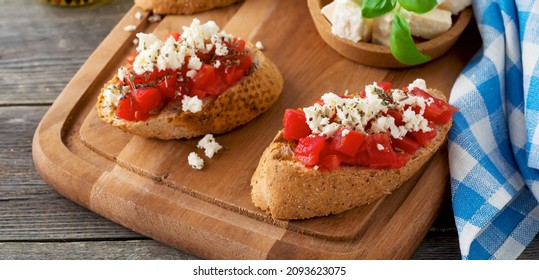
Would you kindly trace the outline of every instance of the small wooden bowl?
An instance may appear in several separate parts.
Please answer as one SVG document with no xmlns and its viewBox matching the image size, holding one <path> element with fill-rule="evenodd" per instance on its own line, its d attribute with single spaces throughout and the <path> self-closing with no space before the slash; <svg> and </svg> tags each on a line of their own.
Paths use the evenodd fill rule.
<svg viewBox="0 0 539 280">
<path fill-rule="evenodd" d="M 360 42 L 356 43 L 352 41 L 335 36 L 331 32 L 331 24 L 321 12 L 321 8 L 328 4 L 331 0 L 307 0 L 310 12 L 316 27 L 320 35 L 327 44 L 340 54 L 353 61 L 370 66 L 384 68 L 401 68 L 415 66 L 403 64 L 396 60 L 391 53 L 389 47 L 382 45 L 365 42 Z M 432 61 L 443 54 L 451 48 L 469 23 L 472 17 L 473 13 L 471 8 L 467 8 L 460 13 L 449 30 L 440 36 L 430 40 L 422 42 L 416 44 L 420 52 L 430 56 Z"/>
</svg>

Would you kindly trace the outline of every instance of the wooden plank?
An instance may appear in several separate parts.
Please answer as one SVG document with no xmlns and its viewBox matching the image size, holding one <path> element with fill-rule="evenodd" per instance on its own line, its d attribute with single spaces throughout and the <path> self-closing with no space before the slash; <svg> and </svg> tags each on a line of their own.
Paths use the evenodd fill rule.
<svg viewBox="0 0 539 280">
<path fill-rule="evenodd" d="M 473 48 L 455 48 L 447 55 L 424 66 L 394 71 L 365 67 L 344 59 L 322 42 L 315 30 L 304 2 L 253 0 L 244 3 L 238 11 L 235 7 L 204 13 L 225 23 L 228 32 L 237 31 L 254 40 L 261 40 L 266 47 L 265 54 L 279 66 L 286 80 L 282 96 L 270 110 L 252 122 L 217 139 L 227 148 L 201 172 L 190 169 L 185 160 L 187 153 L 195 149 L 196 140 L 184 141 L 161 141 L 145 139 L 128 135 L 99 121 L 94 112 L 95 97 L 104 81 L 112 75 L 130 46 L 121 26 L 133 10 L 127 14 L 78 72 L 40 124 L 34 139 L 34 156 L 37 166 L 47 181 L 62 194 L 82 205 L 131 229 L 175 247 L 184 249 L 206 258 L 408 258 L 434 220 L 446 193 L 447 159 L 444 153 L 438 154 L 418 185 L 411 181 L 397 192 L 372 208 L 373 215 L 363 215 L 372 222 L 358 221 L 354 215 L 340 221 L 336 228 L 363 224 L 344 235 L 336 236 L 334 229 L 325 227 L 314 219 L 301 224 L 294 222 L 274 221 L 251 204 L 249 180 L 262 151 L 280 127 L 283 109 L 307 104 L 327 90 L 339 92 L 374 81 L 388 80 L 397 85 L 405 85 L 417 77 L 425 78 L 431 86 L 448 93 L 456 76 L 473 53 Z M 141 30 L 149 28 L 159 34 L 169 32 L 173 22 L 189 22 L 192 16 L 174 16 L 153 27 L 139 26 Z M 375 241 L 380 247 L 369 247 L 370 243 L 361 241 Z M 401 228 L 405 234 L 398 239 L 394 238 Z M 253 32 L 249 34 L 244 26 L 253 26 Z M 418 203 L 423 197 L 430 197 L 427 203 Z M 259 12 L 259 7 L 267 7 L 266 14 Z M 231 167 L 244 172 L 230 172 Z M 460 45 L 471 43 L 460 40 Z"/>
<path fill-rule="evenodd" d="M 195 260 L 199 258 L 187 253 L 182 252 L 152 240 L 129 240 L 127 241 L 115 240 L 113 241 L 91 241 L 69 242 L 0 242 L 0 259 L 5 260 L 109 260 Z"/>
<path fill-rule="evenodd" d="M 31 139 L 39 121 L 49 107 L 35 106 L 22 106 L 20 107 L 0 107 L 0 162 L 0 241 L 43 240 L 48 239 L 57 240 L 80 239 L 142 238 L 140 235 L 101 217 L 94 213 L 66 199 L 50 188 L 37 172 L 33 164 L 31 151 L 32 143 Z"/>
<path fill-rule="evenodd" d="M 10 20 L 2 20 L 0 39 L 2 46 L 0 50 L 0 81 L 2 85 L 0 97 L 0 105 L 13 104 L 49 104 L 53 102 L 83 63 L 110 31 L 111 27 L 115 25 L 132 6 L 132 1 L 105 1 L 101 4 L 80 8 L 69 9 L 47 5 L 44 1 L 36 1 L 30 4 L 24 1 L 7 1 L 0 10 L 0 18 Z M 55 20 L 34 20 L 43 18 Z M 99 20 L 94 19 L 98 13 Z"/>
</svg>

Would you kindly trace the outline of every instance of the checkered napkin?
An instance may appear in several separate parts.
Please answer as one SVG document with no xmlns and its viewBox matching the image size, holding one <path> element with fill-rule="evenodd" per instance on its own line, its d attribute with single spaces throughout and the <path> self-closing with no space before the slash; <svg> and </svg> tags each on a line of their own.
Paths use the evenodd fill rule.
<svg viewBox="0 0 539 280">
<path fill-rule="evenodd" d="M 539 193 L 539 1 L 525 0 L 473 0 L 473 8 L 483 42 L 482 48 L 472 59 L 457 79 L 451 93 L 450 103 L 461 110 L 454 115 L 454 123 L 449 135 L 449 155 L 453 209 L 458 232 L 462 259 L 516 259 L 539 232 L 539 209 L 537 200 Z"/>
</svg>

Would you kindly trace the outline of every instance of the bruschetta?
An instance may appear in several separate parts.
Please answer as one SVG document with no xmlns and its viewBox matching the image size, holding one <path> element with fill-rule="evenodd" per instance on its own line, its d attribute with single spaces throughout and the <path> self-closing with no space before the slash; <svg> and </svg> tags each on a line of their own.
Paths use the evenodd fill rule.
<svg viewBox="0 0 539 280">
<path fill-rule="evenodd" d="M 165 40 L 158 39 L 154 34 L 137 33 L 139 42 L 135 53 L 127 57 L 128 65 L 119 68 L 116 75 L 103 87 L 98 97 L 96 106 L 99 117 L 106 122 L 127 132 L 148 138 L 171 139 L 191 138 L 207 134 L 218 134 L 226 132 L 246 123 L 271 107 L 279 96 L 284 83 L 280 71 L 264 54 L 250 43 L 219 31 L 219 27 L 212 21 L 202 24 L 195 18 L 189 27 L 184 27 L 181 34 L 177 32 L 169 34 Z"/>
<path fill-rule="evenodd" d="M 284 126 L 265 150 L 251 179 L 253 203 L 276 219 L 302 219 L 339 213 L 355 207 L 373 202 L 391 193 L 418 171 L 443 144 L 452 122 L 452 115 L 457 109 L 445 102 L 445 97 L 439 90 L 427 89 L 424 80 L 418 79 L 404 89 L 391 89 L 391 85 L 385 82 L 369 85 L 361 92 L 339 96 L 333 93 L 325 93 L 313 106 L 297 109 L 286 109 L 283 120 Z"/>
<path fill-rule="evenodd" d="M 212 9 L 227 6 L 243 0 L 134 0 L 135 5 L 140 7 L 146 10 L 150 10 L 156 14 L 193 14 Z"/>
</svg>

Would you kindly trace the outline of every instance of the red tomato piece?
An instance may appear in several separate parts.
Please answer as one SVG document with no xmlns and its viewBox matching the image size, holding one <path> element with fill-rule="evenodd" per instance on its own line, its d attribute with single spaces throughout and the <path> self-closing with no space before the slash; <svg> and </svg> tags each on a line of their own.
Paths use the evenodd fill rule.
<svg viewBox="0 0 539 280">
<path fill-rule="evenodd" d="M 164 38 L 165 41 L 168 40 L 169 37 L 173 37 L 175 41 L 179 41 L 180 39 L 181 34 L 178 32 L 173 32 L 166 34 Z"/>
<path fill-rule="evenodd" d="M 155 109 L 159 109 L 163 102 L 161 94 L 158 88 L 142 88 L 136 89 L 132 91 L 132 95 L 133 99 L 137 104 L 141 111 L 147 113 Z"/>
<path fill-rule="evenodd" d="M 139 75 L 135 75 L 135 80 L 134 78 L 133 82 L 135 85 L 136 86 L 143 85 L 147 85 L 153 83 L 155 84 L 157 81 L 157 71 L 154 71 L 150 72 L 144 72 L 144 73 Z"/>
<path fill-rule="evenodd" d="M 428 126 L 432 129 L 428 132 L 419 131 L 415 132 L 410 132 L 418 143 L 422 146 L 425 147 L 429 145 L 431 140 L 437 135 L 436 128 L 435 130 L 435 125 L 433 122 L 429 122 Z"/>
<path fill-rule="evenodd" d="M 312 137 L 311 136 L 300 139 L 294 151 L 296 158 L 302 162 L 307 166 L 312 166 L 317 165 L 319 161 L 320 153 L 325 149 L 327 145 L 325 137 L 317 135 Z"/>
<path fill-rule="evenodd" d="M 445 101 L 441 99 L 435 97 L 430 94 L 429 93 L 418 88 L 413 88 L 412 92 L 414 95 L 422 97 L 426 99 L 431 98 L 435 101 L 425 108 L 424 117 L 431 121 L 435 122 L 437 124 L 442 125 L 448 123 L 451 119 L 454 112 L 458 111 L 458 109 L 452 106 Z"/>
<path fill-rule="evenodd" d="M 361 146 L 365 138 L 364 134 L 352 130 L 348 130 L 348 133 L 343 136 L 342 130 L 338 130 L 334 135 L 330 144 L 330 149 L 351 157 L 355 155 Z"/>
<path fill-rule="evenodd" d="M 140 53 L 136 52 L 132 54 L 131 54 L 126 57 L 127 62 L 132 65 L 134 62 L 136 58 L 136 56 Z"/>
<path fill-rule="evenodd" d="M 410 134 L 406 134 L 402 139 L 394 138 L 393 137 L 391 141 L 394 148 L 397 148 L 409 154 L 413 155 L 421 146 Z"/>
<path fill-rule="evenodd" d="M 390 82 L 383 81 L 376 84 L 378 85 L 378 86 L 382 88 L 385 92 L 390 92 L 391 90 L 391 86 L 392 86 Z"/>
<path fill-rule="evenodd" d="M 304 112 L 298 110 L 290 109 L 286 109 L 283 120 L 284 129 L 283 130 L 283 135 L 285 139 L 294 140 L 298 140 L 306 137 L 311 134 L 311 130 L 306 121 Z"/>
<path fill-rule="evenodd" d="M 395 168 L 396 169 L 400 168 L 406 164 L 410 159 L 411 156 L 409 154 L 405 153 L 400 153 L 396 152 L 395 151 L 393 160 L 391 162 L 391 168 Z"/>
<path fill-rule="evenodd" d="M 340 167 L 341 160 L 339 156 L 334 154 L 331 154 L 321 157 L 320 162 L 320 168 L 323 170 L 338 170 Z"/>
<path fill-rule="evenodd" d="M 390 108 L 389 108 L 387 112 L 388 115 L 393 117 L 395 120 L 395 125 L 399 126 L 404 125 L 403 119 L 402 112 L 396 109 Z"/>
<path fill-rule="evenodd" d="M 177 78 L 176 79 L 177 72 L 175 72 L 169 71 L 169 72 L 162 76 L 159 80 L 160 80 L 157 85 L 157 87 L 163 96 L 167 101 L 175 98 L 176 96 L 176 92 L 177 88 L 176 84 Z"/>
<path fill-rule="evenodd" d="M 203 64 L 196 74 L 192 79 L 193 85 L 194 88 L 203 90 L 211 86 L 216 77 L 216 68 L 211 65 L 207 64 Z"/>
<path fill-rule="evenodd" d="M 135 115 L 134 117 L 135 110 L 133 107 L 133 102 L 130 95 L 125 97 L 119 100 L 117 108 L 116 114 L 119 118 L 130 121 L 134 121 L 135 119 Z"/>
<path fill-rule="evenodd" d="M 389 135 L 385 133 L 377 133 L 375 134 L 371 134 L 370 138 L 366 139 L 367 143 L 367 150 L 370 160 L 369 167 L 375 169 L 392 168 L 392 162 L 395 157 L 395 153 L 392 148 Z"/>
</svg>

